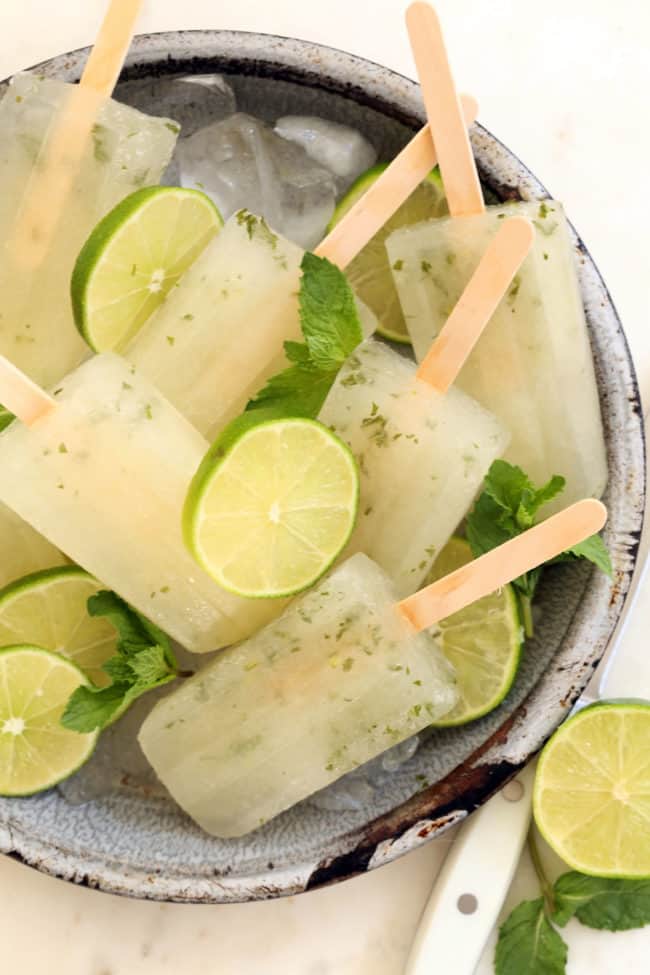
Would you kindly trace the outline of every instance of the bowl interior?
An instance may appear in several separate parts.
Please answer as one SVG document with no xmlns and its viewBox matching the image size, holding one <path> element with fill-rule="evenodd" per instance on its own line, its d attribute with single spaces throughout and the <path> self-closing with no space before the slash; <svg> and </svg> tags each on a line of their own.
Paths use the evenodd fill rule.
<svg viewBox="0 0 650 975">
<path fill-rule="evenodd" d="M 372 790 L 361 789 L 351 808 L 329 808 L 306 800 L 247 838 L 225 841 L 206 836 L 170 801 L 144 763 L 134 736 L 153 700 L 144 700 L 103 741 L 88 767 L 62 787 L 30 800 L 0 800 L 0 848 L 52 873 L 106 889 L 135 896 L 198 901 L 247 900 L 300 891 L 384 863 L 464 816 L 490 795 L 551 733 L 586 683 L 603 652 L 621 611 L 629 585 L 641 527 L 645 488 L 642 419 L 636 382 L 625 339 L 609 296 L 583 244 L 576 238 L 576 254 L 596 363 L 610 465 L 608 540 L 613 551 L 616 571 L 614 585 L 585 565 L 558 566 L 545 576 L 540 591 L 536 637 L 528 645 L 512 692 L 494 713 L 464 728 L 439 730 L 424 736 L 417 752 L 396 771 L 375 776 Z M 238 109 L 271 121 L 284 114 L 314 114 L 355 126 L 373 142 L 382 160 L 390 160 L 409 139 L 422 118 L 418 87 L 387 70 L 338 52 L 297 41 L 221 32 L 191 32 L 137 38 L 115 97 L 150 113 L 175 117 L 190 131 L 210 121 L 210 105 L 180 92 L 173 80 L 198 73 L 223 73 L 235 92 Z M 493 199 L 545 197 L 546 191 L 525 167 L 486 131 L 475 126 L 473 141 L 486 192 Z M 78 52 L 40 66 L 40 71 L 72 81 L 84 60 Z M 104 784 L 108 774 L 112 784 L 107 794 Z"/>
</svg>

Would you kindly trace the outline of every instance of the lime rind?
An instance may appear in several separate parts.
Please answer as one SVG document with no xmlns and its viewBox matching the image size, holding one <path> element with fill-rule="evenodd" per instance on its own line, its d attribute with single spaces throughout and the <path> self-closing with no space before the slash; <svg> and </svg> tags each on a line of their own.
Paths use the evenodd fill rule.
<svg viewBox="0 0 650 975">
<path fill-rule="evenodd" d="M 90 298 L 98 270 L 118 241 L 136 222 L 141 220 L 147 208 L 159 201 L 177 200 L 181 206 L 184 201 L 198 201 L 206 217 L 207 232 L 200 235 L 192 246 L 188 240 L 184 252 L 185 260 L 177 258 L 169 268 L 164 268 L 166 275 L 160 283 L 160 290 L 153 296 L 146 310 L 148 317 L 162 301 L 179 276 L 193 261 L 223 225 L 221 214 L 211 199 L 199 190 L 162 186 L 154 186 L 140 189 L 126 197 L 98 223 L 81 249 L 73 270 L 70 288 L 73 317 L 78 330 L 91 349 L 96 352 L 121 350 L 145 322 L 139 318 L 133 319 L 125 314 L 120 322 L 117 334 L 112 334 L 110 342 L 98 337 L 97 313 L 90 309 Z M 137 255 L 133 263 L 135 268 L 144 257 L 151 259 L 151 241 L 141 234 Z M 122 295 L 113 300 L 118 301 L 128 296 Z"/>
<path fill-rule="evenodd" d="M 352 285 L 359 296 L 372 310 L 378 319 L 377 334 L 390 341 L 400 345 L 410 345 L 410 340 L 403 317 L 399 300 L 393 281 L 384 244 L 385 239 L 393 230 L 439 216 L 445 203 L 444 190 L 437 166 L 367 244 L 348 266 L 346 272 Z M 388 163 L 378 163 L 358 178 L 338 205 L 328 227 L 330 232 L 388 167 Z"/>
<path fill-rule="evenodd" d="M 285 598 L 303 591 L 320 579 L 333 565 L 349 541 L 357 518 L 359 502 L 359 479 L 356 461 L 349 447 L 325 426 L 316 420 L 298 417 L 263 416 L 263 411 L 256 411 L 241 416 L 231 423 L 212 446 L 204 458 L 190 486 L 183 510 L 182 521 L 184 539 L 187 547 L 200 566 L 223 588 L 237 595 L 252 599 L 267 598 Z M 345 532 L 338 539 L 336 546 L 320 561 L 317 570 L 301 581 L 299 585 L 268 588 L 257 588 L 252 586 L 246 589 L 234 585 L 208 555 L 202 542 L 203 511 L 214 483 L 236 450 L 246 446 L 246 439 L 252 434 L 258 435 L 262 430 L 285 426 L 300 426 L 317 429 L 324 440 L 336 444 L 339 456 L 345 459 L 352 489 L 351 495 L 347 499 L 348 521 Z"/>
<path fill-rule="evenodd" d="M 436 727 L 454 727 L 463 725 L 483 717 L 501 704 L 511 689 L 519 668 L 523 645 L 523 638 L 517 598 L 513 587 L 509 585 L 438 624 L 435 631 L 443 652 L 456 667 L 459 679 L 460 701 L 448 715 L 434 723 Z M 463 687 L 463 673 L 466 668 L 458 665 L 467 655 L 480 654 L 482 662 L 490 645 L 486 638 L 490 628 L 490 621 L 498 623 L 504 632 L 505 640 L 495 648 L 499 652 L 488 659 L 494 671 L 483 685 L 488 693 L 477 693 L 477 687 Z M 428 582 L 444 576 L 473 559 L 470 545 L 463 539 L 454 536 L 442 551 L 428 577 Z M 477 646 L 467 645 L 468 636 L 472 634 Z M 453 640 L 454 629 L 461 635 Z"/>
<path fill-rule="evenodd" d="M 102 589 L 103 585 L 84 569 L 75 565 L 65 565 L 42 570 L 29 574 L 11 582 L 0 591 L 0 646 L 22 644 L 39 646 L 44 650 L 56 653 L 72 661 L 98 686 L 105 686 L 111 681 L 101 665 L 115 653 L 116 637 L 114 629 L 107 620 L 91 617 L 86 610 L 87 599 Z M 82 603 L 70 593 L 69 583 L 74 589 L 74 582 L 83 585 Z M 68 627 L 66 622 L 72 609 L 75 614 Z M 59 639 L 56 646 L 49 644 L 56 634 Z M 21 609 L 23 597 L 28 601 Z M 29 605 L 32 598 L 37 601 Z"/>
<path fill-rule="evenodd" d="M 620 733 L 616 735 L 605 732 L 604 741 L 611 744 L 619 765 L 623 754 L 639 756 L 641 763 L 632 774 L 648 776 L 648 744 L 650 740 L 650 702 L 633 699 L 598 702 L 584 708 L 564 722 L 544 746 L 538 761 L 533 792 L 533 814 L 537 828 L 550 847 L 572 869 L 589 876 L 617 879 L 641 880 L 650 878 L 650 842 L 645 844 L 634 826 L 625 837 L 608 829 L 606 844 L 600 844 L 596 838 L 598 826 L 594 822 L 594 811 L 600 798 L 602 812 L 605 808 L 602 803 L 603 791 L 593 779 L 607 777 L 611 772 L 603 762 L 603 753 L 576 747 L 570 739 L 587 722 L 598 722 L 600 715 L 642 715 L 647 728 L 641 741 L 630 750 Z M 559 796 L 562 808 L 576 825 L 561 839 L 549 822 L 549 790 Z M 589 807 L 589 815 L 584 819 L 569 797 L 572 785 L 579 785 L 580 766 L 585 767 L 585 778 L 593 784 L 593 794 L 589 789 L 584 797 Z M 627 863 L 613 857 L 608 867 L 603 865 L 602 847 L 609 851 L 621 848 L 624 838 L 633 852 Z M 575 845 L 576 835 L 586 838 L 582 846 L 593 844 L 594 854 L 592 858 L 576 855 L 567 839 L 572 836 Z M 612 791 L 612 802 L 619 801 L 623 812 L 634 807 L 633 794 L 619 800 Z M 650 839 L 650 823 L 645 812 L 638 817 L 645 823 L 646 836 Z M 573 762 L 570 768 L 562 751 L 569 745 Z M 644 805 L 648 807 L 648 785 L 642 785 L 640 795 L 645 798 Z M 624 784 L 629 787 L 629 773 Z M 550 784 L 554 781 L 558 784 L 553 789 Z"/>
<path fill-rule="evenodd" d="M 7 669 L 20 656 L 24 665 L 29 657 L 35 658 L 37 663 L 49 662 L 51 666 L 44 680 L 58 669 L 74 679 L 69 682 L 66 695 L 56 701 L 53 705 L 32 718 L 49 718 L 51 727 L 49 731 L 47 725 L 31 729 L 39 736 L 60 736 L 60 746 L 54 753 L 61 755 L 63 742 L 73 746 L 72 756 L 62 768 L 48 766 L 49 774 L 37 781 L 27 783 L 24 776 L 12 785 L 10 780 L 17 778 L 13 773 L 13 761 L 9 771 L 5 763 L 0 762 L 0 795 L 10 797 L 28 797 L 52 788 L 75 773 L 92 755 L 99 735 L 98 731 L 85 734 L 69 731 L 59 725 L 59 721 L 71 693 L 79 686 L 88 686 L 90 682 L 77 665 L 63 656 L 30 644 L 17 644 L 0 649 L 0 718 L 5 704 L 11 720 L 24 720 L 25 728 L 15 736 L 20 739 L 24 733 L 29 734 L 29 717 L 25 717 L 13 709 L 10 699 L 12 690 Z M 40 756 L 32 741 L 27 743 L 30 753 L 30 765 L 33 769 L 35 764 L 48 764 Z M 6 717 L 0 725 L 0 742 L 8 732 L 3 729 L 7 722 Z M 23 711 L 30 705 L 38 690 L 38 685 L 24 706 Z"/>
</svg>

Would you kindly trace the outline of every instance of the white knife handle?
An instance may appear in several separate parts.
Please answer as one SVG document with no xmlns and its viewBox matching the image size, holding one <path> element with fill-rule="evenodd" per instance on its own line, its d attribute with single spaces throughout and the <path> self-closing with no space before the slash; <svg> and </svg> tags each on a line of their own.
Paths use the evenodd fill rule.
<svg viewBox="0 0 650 975">
<path fill-rule="evenodd" d="M 433 971 L 452 972 L 456 975 L 472 975 L 497 918 L 518 864 L 531 820 L 534 767 L 533 762 L 478 811 L 473 814 L 461 828 L 445 861 L 422 917 L 405 970 L 405 975 L 431 975 Z"/>
</svg>

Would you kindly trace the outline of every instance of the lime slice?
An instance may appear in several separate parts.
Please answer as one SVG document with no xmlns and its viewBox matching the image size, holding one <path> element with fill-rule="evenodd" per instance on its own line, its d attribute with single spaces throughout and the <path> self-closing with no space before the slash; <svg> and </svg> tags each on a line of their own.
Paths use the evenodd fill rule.
<svg viewBox="0 0 650 975">
<path fill-rule="evenodd" d="M 444 215 L 448 212 L 440 175 L 437 167 L 430 175 L 410 196 L 350 264 L 346 269 L 346 274 L 359 297 L 373 310 L 380 322 L 377 332 L 384 337 L 399 343 L 409 344 L 410 340 L 395 287 L 385 247 L 385 240 L 395 229 L 416 224 L 425 220 Z M 388 166 L 379 164 L 360 176 L 337 207 L 328 228 L 332 229 L 350 208 Z"/>
<path fill-rule="evenodd" d="M 18 580 L 0 591 L 0 646 L 19 644 L 32 644 L 63 655 L 73 661 L 97 685 L 105 687 L 111 680 L 101 669 L 102 664 L 116 652 L 116 631 L 107 619 L 88 616 L 87 599 L 105 587 L 83 570 L 75 566 L 67 566 L 38 572 Z"/>
<path fill-rule="evenodd" d="M 184 511 L 185 540 L 197 560 L 221 586 L 240 595 L 254 597 L 279 597 L 296 593 L 312 585 L 332 564 L 349 539 L 355 521 L 358 504 L 358 470 L 349 448 L 324 426 L 313 420 L 295 418 L 252 421 L 249 413 L 231 425 L 206 456 L 191 485 Z"/>
<path fill-rule="evenodd" d="M 124 199 L 99 222 L 81 250 L 72 275 L 71 294 L 75 322 L 84 339 L 97 352 L 123 349 L 165 298 L 169 291 L 217 233 L 223 222 L 218 210 L 206 195 L 197 190 L 156 186 L 138 190 Z"/>
<path fill-rule="evenodd" d="M 76 771 L 89 757 L 95 747 L 97 732 L 82 734 L 67 730 L 60 725 L 60 719 L 70 696 L 78 686 L 88 683 L 81 671 L 70 661 L 54 653 L 27 644 L 0 649 L 0 795 L 11 796 L 27 795 L 50 788 Z"/>
<path fill-rule="evenodd" d="M 650 878 L 650 704 L 631 701 L 598 704 L 583 710 L 561 726 L 544 748 L 538 764 L 533 797 L 535 820 L 540 831 L 553 850 L 573 869 L 588 875 L 622 878 Z"/>
<path fill-rule="evenodd" d="M 436 634 L 443 652 L 456 669 L 460 698 L 455 708 L 435 725 L 443 727 L 460 725 L 479 718 L 498 706 L 509 692 L 518 669 L 522 645 L 522 633 L 516 596 L 512 586 L 508 585 L 441 621 L 436 629 Z M 447 575 L 473 559 L 469 544 L 461 538 L 452 538 L 439 555 L 427 579 L 429 583 Z"/>
</svg>

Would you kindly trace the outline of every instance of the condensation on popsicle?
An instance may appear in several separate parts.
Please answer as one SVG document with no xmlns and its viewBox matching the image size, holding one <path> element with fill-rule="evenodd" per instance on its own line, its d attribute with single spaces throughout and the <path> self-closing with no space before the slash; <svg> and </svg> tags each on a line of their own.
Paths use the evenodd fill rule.
<svg viewBox="0 0 650 975">
<path fill-rule="evenodd" d="M 518 213 L 531 219 L 537 231 L 533 247 L 459 376 L 458 386 L 489 409 L 513 435 L 505 459 L 522 467 L 535 483 L 542 484 L 555 474 L 564 475 L 568 486 L 551 510 L 586 496 L 601 496 L 607 481 L 607 465 L 593 361 L 566 219 L 560 204 L 551 200 L 489 207 L 482 215 L 442 218 L 396 232 L 386 241 L 389 258 L 406 321 L 418 360 L 422 359 L 475 268 L 484 249 L 506 218 Z"/>
<path fill-rule="evenodd" d="M 393 586 L 384 572 L 362 553 L 355 554 L 310 591 L 292 602 L 279 618 L 254 637 L 220 655 L 201 672 L 156 705 L 141 728 L 138 741 L 157 774 L 179 805 L 208 832 L 223 837 L 241 836 L 360 765 L 444 716 L 454 705 L 458 694 L 453 670 L 427 628 L 602 529 L 607 510 L 599 501 L 587 498 L 398 603 Z"/>
<path fill-rule="evenodd" d="M 247 402 L 263 387 L 267 379 L 287 366 L 282 342 L 301 339 L 298 297 L 303 250 L 270 229 L 266 221 L 244 210 L 230 218 L 123 353 L 148 377 L 200 432 L 212 437 L 245 408 Z M 365 335 L 377 327 L 373 314 L 359 301 L 358 307 Z"/>
<path fill-rule="evenodd" d="M 503 454 L 510 436 L 493 415 L 460 390 L 453 388 L 443 395 L 416 377 L 414 364 L 379 341 L 367 339 L 345 363 L 318 418 L 348 443 L 359 462 L 361 497 L 358 521 L 347 551 L 362 551 L 375 560 L 390 576 L 400 597 L 416 590 L 438 554 L 468 510 L 492 461 Z"/>
<path fill-rule="evenodd" d="M 70 276 L 82 244 L 101 217 L 137 187 L 157 183 L 173 153 L 178 127 L 168 119 L 151 117 L 109 99 L 98 101 L 96 120 L 80 160 L 71 159 L 70 164 L 75 167 L 73 191 L 66 196 L 63 209 L 52 232 L 45 258 L 35 263 L 23 261 L 17 252 L 24 207 L 29 204 L 34 185 L 47 174 L 49 145 L 70 98 L 96 100 L 97 96 L 66 83 L 25 73 L 15 76 L 0 105 L 0 186 L 0 226 L 3 258 L 0 267 L 0 351 L 42 386 L 51 386 L 90 354 L 74 324 L 69 293 Z"/>
<path fill-rule="evenodd" d="M 17 420 L 0 435 L 0 453 L 3 461 L 0 500 L 66 554 L 190 650 L 203 653 L 231 643 L 253 632 L 278 612 L 272 601 L 241 599 L 222 590 L 195 564 L 184 546 L 181 533 L 181 510 L 192 477 L 209 446 L 205 440 L 128 362 L 113 354 L 95 356 L 72 372 L 55 389 L 51 407 L 27 426 Z M 7 397 L 7 386 L 3 379 L 1 393 Z"/>
<path fill-rule="evenodd" d="M 357 553 L 316 587 L 291 603 L 282 616 L 250 640 L 223 653 L 197 675 L 156 706 L 143 725 L 138 739 L 148 760 L 178 803 L 208 832 L 225 838 L 244 834 L 383 751 L 414 734 L 453 708 L 457 698 L 453 672 L 431 635 L 417 633 L 394 608 L 395 595 L 387 576 L 365 556 Z"/>
</svg>

